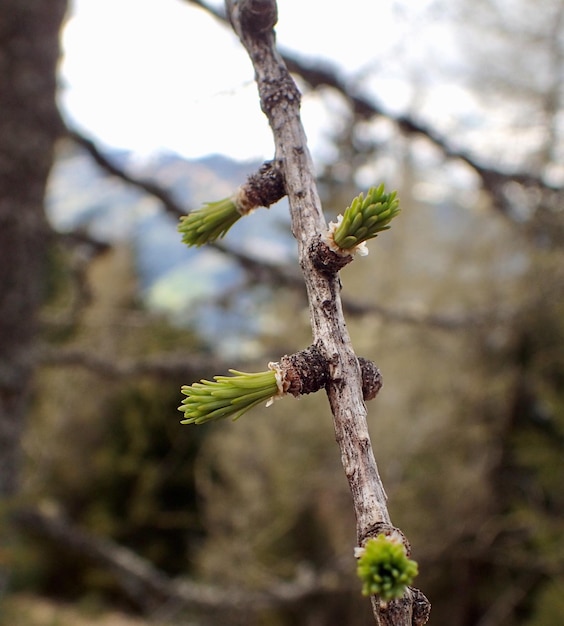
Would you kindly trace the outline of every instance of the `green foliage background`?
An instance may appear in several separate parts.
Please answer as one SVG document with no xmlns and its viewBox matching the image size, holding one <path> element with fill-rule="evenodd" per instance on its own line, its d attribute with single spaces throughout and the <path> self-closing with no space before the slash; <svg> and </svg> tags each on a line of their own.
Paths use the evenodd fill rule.
<svg viewBox="0 0 564 626">
<path fill-rule="evenodd" d="M 563 500 L 560 482 L 564 467 L 562 266 L 560 250 L 529 251 L 523 263 L 523 243 L 504 220 L 475 213 L 464 216 L 467 225 L 457 237 L 443 237 L 430 226 L 433 207 L 419 202 L 405 190 L 402 215 L 392 230 L 370 244 L 370 255 L 342 271 L 344 295 L 390 311 L 410 311 L 413 320 L 406 324 L 385 313 L 348 318 L 357 353 L 375 360 L 384 373 L 384 389 L 369 406 L 370 428 L 394 523 L 409 536 L 420 573 L 416 583 L 432 600 L 434 622 L 465 626 L 508 602 L 504 625 L 544 626 L 559 622 L 564 557 Z M 282 610 L 191 616 L 205 623 L 274 625 L 367 624 L 372 618 L 355 576 L 353 512 L 324 395 L 277 401 L 272 408 L 258 407 L 235 424 L 228 421 L 199 427 L 179 425 L 179 387 L 192 379 L 103 376 L 84 367 L 42 367 L 25 447 L 27 458 L 25 497 L 45 510 L 54 510 L 86 529 L 130 547 L 170 575 L 188 575 L 201 582 L 253 590 L 267 589 L 279 580 L 290 580 L 306 565 L 334 579 L 334 589 Z M 188 354 L 209 354 L 209 347 L 192 332 L 147 313 L 139 303 L 129 249 L 118 246 L 95 259 L 88 267 L 89 300 L 76 319 L 46 325 L 45 338 L 54 346 L 92 351 L 111 360 L 133 359 L 171 350 Z M 45 542 L 26 540 L 18 546 L 16 587 L 64 598 L 130 607 L 110 573 Z M 307 305 L 301 294 L 276 287 L 269 298 L 258 299 L 256 314 L 272 320 L 260 334 L 262 356 L 247 369 L 264 370 L 264 363 L 309 344 Z M 45 311 L 47 321 L 72 308 L 68 258 L 62 250 L 54 251 L 51 296 Z M 426 321 L 439 314 L 468 320 L 477 311 L 480 318 L 449 331 Z M 220 373 L 201 371 L 192 380 Z"/>
</svg>

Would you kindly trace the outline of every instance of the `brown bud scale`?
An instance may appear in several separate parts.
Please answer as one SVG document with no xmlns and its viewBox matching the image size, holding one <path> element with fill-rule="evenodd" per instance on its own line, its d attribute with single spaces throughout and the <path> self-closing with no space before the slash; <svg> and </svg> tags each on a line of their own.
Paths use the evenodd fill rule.
<svg viewBox="0 0 564 626">
<path fill-rule="evenodd" d="M 336 274 L 344 267 L 350 263 L 353 259 L 353 255 L 341 255 L 334 251 L 318 236 L 311 244 L 309 252 L 314 264 L 317 269 L 327 275 L 332 275 Z"/>
<path fill-rule="evenodd" d="M 274 161 L 267 161 L 261 166 L 257 172 L 248 176 L 246 183 L 242 186 L 241 190 L 246 197 L 246 202 L 250 208 L 264 207 L 268 207 L 277 202 L 286 195 L 284 180 L 283 175 L 281 170 Z"/>
</svg>

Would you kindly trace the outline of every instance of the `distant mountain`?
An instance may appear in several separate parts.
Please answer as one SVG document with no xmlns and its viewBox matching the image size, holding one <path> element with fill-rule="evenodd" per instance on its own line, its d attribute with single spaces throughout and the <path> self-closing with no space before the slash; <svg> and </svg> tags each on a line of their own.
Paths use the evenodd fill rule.
<svg viewBox="0 0 564 626">
<path fill-rule="evenodd" d="M 177 221 L 163 210 L 158 200 L 101 170 L 88 155 L 73 146 L 67 146 L 60 154 L 53 169 L 48 191 L 47 203 L 48 215 L 54 227 L 61 231 L 81 229 L 104 241 L 127 241 L 134 251 L 142 295 L 147 306 L 193 322 L 194 305 L 241 283 L 244 277 L 238 265 L 223 254 L 208 248 L 188 248 L 183 244 L 177 231 Z M 174 154 L 159 154 L 143 160 L 125 151 L 108 151 L 106 156 L 130 174 L 157 183 L 170 192 L 178 203 L 188 212 L 205 202 L 228 197 L 261 163 L 241 163 L 220 155 L 213 155 L 197 160 L 186 160 Z M 284 262 L 294 257 L 295 245 L 290 233 L 286 199 L 274 208 L 255 212 L 251 217 L 241 219 L 225 237 L 230 245 L 262 258 Z M 213 311 L 208 309 L 204 326 L 213 320 Z"/>
</svg>

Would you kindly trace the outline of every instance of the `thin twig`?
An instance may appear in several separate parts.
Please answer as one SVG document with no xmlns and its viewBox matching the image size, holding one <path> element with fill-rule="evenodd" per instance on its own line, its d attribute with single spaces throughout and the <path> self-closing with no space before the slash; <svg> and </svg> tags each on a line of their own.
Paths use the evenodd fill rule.
<svg viewBox="0 0 564 626">
<path fill-rule="evenodd" d="M 165 353 L 137 359 L 124 359 L 118 360 L 101 357 L 91 350 L 56 347 L 55 349 L 45 345 L 38 348 L 35 355 L 37 362 L 45 366 L 68 367 L 79 367 L 90 371 L 105 379 L 112 380 L 118 378 L 131 378 L 146 375 L 159 378 L 168 379 L 172 376 L 189 378 L 201 376 L 202 372 L 227 370 L 227 365 L 219 359 L 195 353 L 188 356 L 178 353 Z"/>
<path fill-rule="evenodd" d="M 488 311 L 455 315 L 418 313 L 393 309 L 379 305 L 359 302 L 342 295 L 343 308 L 346 313 L 356 317 L 375 315 L 394 323 L 426 326 L 437 330 L 454 331 L 479 325 L 487 321 L 491 322 L 491 315 Z M 115 163 L 99 149 L 95 143 L 74 130 L 69 130 L 69 136 L 89 153 L 100 168 L 112 175 L 158 199 L 166 211 L 175 216 L 183 215 L 189 208 L 181 209 L 168 190 L 156 183 L 142 180 L 127 172 Z M 217 241 L 209 245 L 235 261 L 244 269 L 258 280 L 286 286 L 305 293 L 305 287 L 301 274 L 289 266 L 258 259 L 221 241 Z"/>
<path fill-rule="evenodd" d="M 546 193 L 563 193 L 564 187 L 556 185 L 551 185 L 539 176 L 535 176 L 526 171 L 504 171 L 485 164 L 468 151 L 456 147 L 431 125 L 408 114 L 395 115 L 387 111 L 372 98 L 352 89 L 346 80 L 342 78 L 338 69 L 328 62 L 315 59 L 305 60 L 287 51 L 279 53 L 290 72 L 299 75 L 311 88 L 329 87 L 341 93 L 349 102 L 353 111 L 360 119 L 369 120 L 375 117 L 382 117 L 389 120 L 397 126 L 400 131 L 406 134 L 423 136 L 442 151 L 447 158 L 460 160 L 469 166 L 479 176 L 483 188 L 491 195 L 494 209 L 514 224 L 522 226 L 522 220 L 516 218 L 510 202 L 503 192 L 507 184 L 514 183 Z M 208 12 L 225 24 L 228 20 L 224 13 L 215 9 L 202 0 L 185 0 Z"/>
<path fill-rule="evenodd" d="M 114 163 L 101 152 L 93 141 L 88 139 L 78 132 L 68 128 L 68 136 L 87 151 L 98 165 L 107 172 L 145 191 L 159 200 L 160 200 L 165 210 L 175 217 L 180 217 L 186 213 L 187 209 L 183 207 L 173 198 L 172 194 L 163 189 L 161 186 L 149 180 L 140 179 L 131 175 Z"/>
<path fill-rule="evenodd" d="M 284 62 L 276 48 L 273 27 L 277 18 L 276 0 L 226 0 L 227 12 L 234 29 L 248 53 L 253 64 L 262 108 L 267 117 L 273 133 L 276 149 L 275 157 L 283 171 L 290 208 L 292 231 L 298 243 L 298 254 L 307 290 L 314 344 L 330 365 L 327 392 L 333 414 L 336 438 L 340 448 L 343 465 L 351 492 L 356 516 L 358 541 L 361 546 L 376 528 L 391 528 L 391 522 L 387 507 L 387 499 L 378 471 L 371 444 L 366 419 L 366 407 L 363 401 L 360 370 L 345 323 L 340 295 L 340 282 L 337 274 L 323 271 L 316 266 L 311 251 L 327 228 L 316 186 L 313 166 L 300 116 L 300 94 Z M 382 626 L 411 626 L 421 612 L 422 593 L 408 591 L 402 599 L 385 604 L 373 602 L 375 620 Z"/>
</svg>

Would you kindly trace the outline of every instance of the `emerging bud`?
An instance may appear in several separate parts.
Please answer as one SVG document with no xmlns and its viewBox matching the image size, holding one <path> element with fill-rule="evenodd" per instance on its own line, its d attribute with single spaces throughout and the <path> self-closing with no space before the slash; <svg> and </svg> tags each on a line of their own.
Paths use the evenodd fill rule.
<svg viewBox="0 0 564 626">
<path fill-rule="evenodd" d="M 418 574 L 418 566 L 416 562 L 408 558 L 405 547 L 400 537 L 390 536 L 380 534 L 375 538 L 368 539 L 364 547 L 355 549 L 355 555 L 358 559 L 357 573 L 363 584 L 362 593 L 367 596 L 372 595 L 378 595 L 383 603 L 388 601 L 403 596 L 406 588 Z"/>
<path fill-rule="evenodd" d="M 215 376 L 213 381 L 204 380 L 181 388 L 182 393 L 186 395 L 178 410 L 185 413 L 185 418 L 180 422 L 184 424 L 200 424 L 232 416 L 234 420 L 238 418 L 256 405 L 267 401 L 284 393 L 281 386 L 279 373 L 274 366 L 269 371 L 257 373 L 247 373 L 234 370 L 228 370 L 234 376 Z"/>
<path fill-rule="evenodd" d="M 232 226 L 239 220 L 243 213 L 239 211 L 235 196 L 215 202 L 207 203 L 201 208 L 193 211 L 187 215 L 182 217 L 178 226 L 178 230 L 182 235 L 182 241 L 189 246 L 201 246 L 223 237 Z"/>
<path fill-rule="evenodd" d="M 256 173 L 249 176 L 246 182 L 230 197 L 215 202 L 211 202 L 181 218 L 178 230 L 183 235 L 182 241 L 189 246 L 200 246 L 207 243 L 211 243 L 224 236 L 233 225 L 243 216 L 250 214 L 257 208 L 262 206 L 269 207 L 285 195 L 285 187 L 282 173 L 276 162 L 268 161 L 263 164 Z"/>
<path fill-rule="evenodd" d="M 339 215 L 336 223 L 330 222 L 327 238 L 328 245 L 335 251 L 341 254 L 349 254 L 358 253 L 363 256 L 368 254 L 364 242 L 377 236 L 379 232 L 389 229 L 391 220 L 400 212 L 396 191 L 386 194 L 382 183 L 379 187 L 373 187 L 368 190 L 365 198 L 362 193 L 354 199 L 350 206 L 345 210 L 343 215 Z"/>
</svg>

